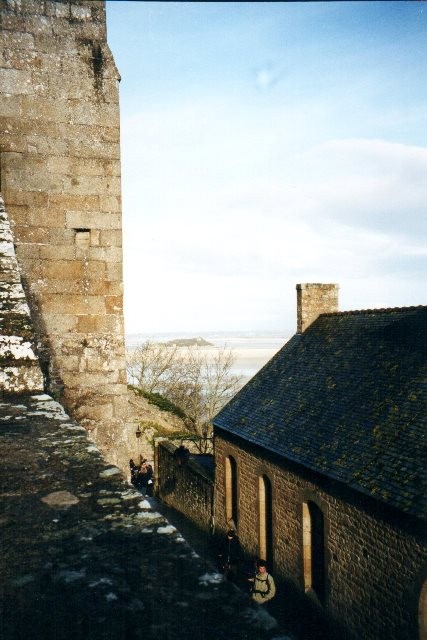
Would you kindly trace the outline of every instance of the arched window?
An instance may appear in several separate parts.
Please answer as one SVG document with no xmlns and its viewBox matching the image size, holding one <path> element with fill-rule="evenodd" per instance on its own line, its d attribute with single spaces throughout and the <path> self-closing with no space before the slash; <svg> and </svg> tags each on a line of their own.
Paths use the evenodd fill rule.
<svg viewBox="0 0 427 640">
<path fill-rule="evenodd" d="M 270 568 L 273 561 L 273 548 L 272 525 L 272 489 L 270 479 L 265 475 L 259 477 L 258 497 L 259 503 L 259 557 L 265 559 L 270 566 Z"/>
<path fill-rule="evenodd" d="M 419 640 L 427 640 L 427 579 L 422 586 L 419 602 L 418 616 L 419 636 Z"/>
<path fill-rule="evenodd" d="M 237 499 L 238 493 L 237 486 L 237 465 L 235 460 L 232 456 L 228 456 L 225 461 L 225 483 L 226 505 L 226 516 L 227 522 L 237 527 L 238 523 L 238 503 Z"/>
<path fill-rule="evenodd" d="M 303 554 L 304 576 L 304 583 L 305 591 L 314 591 L 318 599 L 323 603 L 325 596 L 325 551 L 324 528 L 324 518 L 321 509 L 313 502 L 303 503 L 302 524 L 303 522 Z"/>
</svg>

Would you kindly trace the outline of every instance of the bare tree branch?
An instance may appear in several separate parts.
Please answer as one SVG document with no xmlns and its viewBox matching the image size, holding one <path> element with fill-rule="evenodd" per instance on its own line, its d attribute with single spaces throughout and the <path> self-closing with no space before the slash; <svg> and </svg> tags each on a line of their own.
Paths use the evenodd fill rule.
<svg viewBox="0 0 427 640">
<path fill-rule="evenodd" d="M 147 342 L 127 354 L 127 369 L 130 382 L 145 392 L 160 394 L 182 409 L 188 417 L 191 430 L 204 437 L 211 436 L 211 421 L 216 414 L 233 396 L 239 388 L 242 379 L 232 374 L 234 359 L 233 353 L 229 350 L 213 348 L 209 350 L 195 346 L 180 347 L 176 345 Z"/>
</svg>

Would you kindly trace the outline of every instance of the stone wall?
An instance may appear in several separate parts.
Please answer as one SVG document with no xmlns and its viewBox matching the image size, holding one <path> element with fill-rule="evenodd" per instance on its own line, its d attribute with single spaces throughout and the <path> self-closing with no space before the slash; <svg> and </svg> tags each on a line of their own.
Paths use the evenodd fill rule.
<svg viewBox="0 0 427 640">
<path fill-rule="evenodd" d="M 343 494 L 343 488 L 330 482 L 308 475 L 302 470 L 291 469 L 273 459 L 263 458 L 260 452 L 241 442 L 232 442 L 216 434 L 216 463 L 215 516 L 218 529 L 224 531 L 229 527 L 226 520 L 225 457 L 232 455 L 237 464 L 238 494 L 238 533 L 245 550 L 256 557 L 259 553 L 259 515 L 258 478 L 266 474 L 272 484 L 272 520 L 273 558 L 271 570 L 277 578 L 302 595 L 304 591 L 303 534 L 302 504 L 310 500 L 318 505 L 323 513 L 325 526 L 324 543 L 326 586 L 324 604 L 324 611 L 336 632 L 338 638 L 373 640 L 384 638 L 396 640 L 418 640 L 418 607 L 426 558 L 423 528 L 399 514 L 390 512 L 357 496 Z M 281 596 L 288 597 L 286 587 Z"/>
<path fill-rule="evenodd" d="M 43 377 L 35 351 L 35 338 L 29 310 L 23 289 L 13 244 L 13 238 L 2 198 L 0 197 L 0 368 L 0 398 L 5 394 L 39 391 L 43 390 Z"/>
<path fill-rule="evenodd" d="M 214 480 L 193 458 L 184 464 L 179 464 L 173 454 L 177 447 L 173 444 L 166 441 L 160 441 L 155 448 L 155 463 L 156 493 L 164 503 L 180 512 L 201 529 L 207 532 L 211 532 L 213 500 Z"/>
<path fill-rule="evenodd" d="M 87 428 L 110 460 L 123 467 L 134 448 L 134 426 L 126 425 L 127 405 L 122 302 L 122 253 L 118 86 L 119 76 L 106 41 L 105 2 L 81 0 L 66 1 L 1 0 L 0 88 L 1 146 L 0 168 L 1 187 L 12 225 L 17 256 L 38 342 L 38 350 L 47 388 Z"/>
</svg>

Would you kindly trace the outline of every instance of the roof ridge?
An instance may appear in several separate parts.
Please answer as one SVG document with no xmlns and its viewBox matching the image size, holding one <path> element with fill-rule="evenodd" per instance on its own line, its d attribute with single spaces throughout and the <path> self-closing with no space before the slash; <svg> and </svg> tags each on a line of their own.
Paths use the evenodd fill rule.
<svg viewBox="0 0 427 640">
<path fill-rule="evenodd" d="M 427 305 L 414 305 L 412 306 L 397 307 L 381 308 L 371 308 L 356 310 L 346 310 L 333 312 L 329 312 L 321 313 L 318 317 L 331 316 L 347 315 L 368 314 L 382 313 L 386 312 L 389 313 L 405 311 L 427 309 Z"/>
</svg>

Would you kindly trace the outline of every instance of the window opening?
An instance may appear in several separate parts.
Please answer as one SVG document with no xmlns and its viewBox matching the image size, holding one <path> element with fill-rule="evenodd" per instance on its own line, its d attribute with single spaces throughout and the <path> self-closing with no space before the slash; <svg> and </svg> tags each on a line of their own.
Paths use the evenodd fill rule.
<svg viewBox="0 0 427 640">
<path fill-rule="evenodd" d="M 259 556 L 267 561 L 268 565 L 271 567 L 273 560 L 272 507 L 272 486 L 268 477 L 264 475 L 259 477 L 258 500 L 259 498 Z"/>
<path fill-rule="evenodd" d="M 238 512 L 237 499 L 238 495 L 237 488 L 237 465 L 235 460 L 232 456 L 226 458 L 225 464 L 226 504 L 226 513 L 227 523 L 236 527 L 238 523 Z"/>
<path fill-rule="evenodd" d="M 325 552 L 324 529 L 324 517 L 320 508 L 313 502 L 303 503 L 303 554 L 304 576 L 304 583 L 305 591 L 314 591 L 320 602 L 324 602 L 325 592 Z"/>
</svg>

